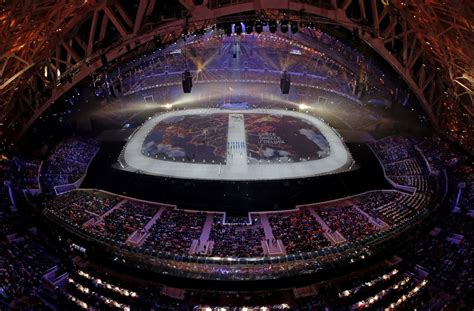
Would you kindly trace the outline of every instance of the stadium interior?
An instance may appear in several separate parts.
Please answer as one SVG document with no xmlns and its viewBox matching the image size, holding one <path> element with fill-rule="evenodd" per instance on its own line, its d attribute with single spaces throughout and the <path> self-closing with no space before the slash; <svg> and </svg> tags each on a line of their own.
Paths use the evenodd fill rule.
<svg viewBox="0 0 474 311">
<path fill-rule="evenodd" d="M 474 306 L 474 121 L 474 4 L 469 1 L 323 0 L 80 0 L 0 1 L 0 170 L 0 310 L 260 310 L 472 310 Z"/>
</svg>

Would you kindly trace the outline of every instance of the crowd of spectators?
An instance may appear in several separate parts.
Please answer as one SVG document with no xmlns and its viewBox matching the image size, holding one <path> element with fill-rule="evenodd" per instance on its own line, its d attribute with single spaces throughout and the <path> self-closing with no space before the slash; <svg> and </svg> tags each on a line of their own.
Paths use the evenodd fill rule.
<svg viewBox="0 0 474 311">
<path fill-rule="evenodd" d="M 317 210 L 318 215 L 330 226 L 331 230 L 340 232 L 346 240 L 353 241 L 367 236 L 377 231 L 377 229 L 374 225 L 370 223 L 367 217 L 359 212 L 352 206 L 348 204 L 348 206 L 329 206 Z"/>
<path fill-rule="evenodd" d="M 111 239 L 117 242 L 125 242 L 135 232 L 147 236 L 142 247 L 149 250 L 169 252 L 179 254 L 188 254 L 194 240 L 200 240 L 208 213 L 176 210 L 171 207 L 138 202 L 99 192 L 83 191 L 76 190 L 61 195 L 46 204 L 49 211 L 69 223 L 78 226 L 96 236 Z M 356 196 L 346 201 L 348 205 L 319 208 L 317 212 L 329 228 L 325 230 L 307 208 L 293 212 L 268 214 L 275 241 L 281 239 L 288 254 L 318 250 L 331 244 L 327 234 L 337 230 L 348 241 L 355 241 L 376 232 L 375 222 L 380 228 L 389 225 L 396 225 L 420 213 L 428 205 L 429 197 L 422 193 L 410 194 L 392 190 L 393 191 L 373 191 Z M 223 216 L 215 216 L 207 238 L 212 244 L 210 255 L 222 257 L 251 257 L 263 255 L 262 242 L 265 238 L 263 227 L 256 213 L 252 222 L 248 224 L 248 217 L 236 223 L 223 223 Z M 156 221 L 145 227 L 161 208 L 163 209 Z M 368 217 L 372 218 L 370 223 Z"/>
<path fill-rule="evenodd" d="M 45 266 L 41 264 L 37 265 L 36 256 L 33 259 L 29 258 L 25 258 L 20 249 L 11 243 L 0 242 L 0 307 L 18 306 L 22 305 L 21 300 L 27 302 L 26 305 L 40 307 L 44 305 L 34 292 L 36 288 L 39 284 L 38 279 L 38 269 Z M 44 259 L 38 256 L 39 261 Z"/>
<path fill-rule="evenodd" d="M 263 227 L 257 224 L 250 225 L 222 224 L 222 216 L 215 216 L 213 225 L 208 239 L 214 242 L 211 255 L 222 257 L 256 257 L 263 256 L 263 251 L 261 243 L 265 238 Z"/>
<path fill-rule="evenodd" d="M 180 86 L 183 69 L 191 70 L 195 84 L 206 83 L 206 89 L 210 89 L 215 82 L 219 92 L 236 100 L 246 101 L 246 95 L 251 95 L 255 101 L 259 94 L 267 93 L 259 89 L 257 93 L 248 88 L 257 82 L 260 88 L 270 87 L 268 94 L 276 94 L 283 70 L 287 70 L 291 77 L 292 89 L 287 100 L 298 102 L 310 102 L 322 92 L 330 94 L 325 97 L 333 98 L 332 94 L 337 94 L 337 103 L 331 102 L 334 114 L 344 121 L 340 124 L 348 124 L 358 129 L 373 129 L 381 119 L 379 111 L 375 112 L 353 103 L 363 104 L 354 96 L 354 87 L 360 68 L 357 61 L 351 64 L 341 63 L 346 58 L 334 59 L 334 51 L 319 52 L 319 46 L 331 47 L 332 43 L 318 44 L 322 42 L 335 42 L 337 46 L 354 60 L 359 59 L 355 50 L 342 47 L 343 43 L 323 33 L 324 40 L 317 40 L 318 46 L 303 48 L 295 41 L 279 34 L 260 34 L 240 37 L 238 45 L 234 44 L 235 38 L 223 36 L 209 36 L 192 38 L 185 43 L 176 44 L 150 54 L 137 61 L 125 64 L 117 72 L 116 77 L 112 74 L 96 83 L 97 88 L 110 92 L 109 88 L 110 80 L 120 80 L 122 95 L 135 95 L 141 102 L 145 94 L 153 97 L 152 103 L 167 103 L 174 100 L 183 93 Z M 372 93 L 371 98 L 391 98 L 385 85 L 380 85 L 380 76 L 378 72 L 367 87 Z M 106 110 L 113 114 L 127 114 L 115 106 L 128 106 L 130 101 L 120 97 L 113 100 Z M 233 93 L 221 84 L 228 82 L 246 84 L 246 92 L 238 91 L 238 86 Z M 348 102 L 352 103 L 350 110 L 336 108 L 344 98 L 349 98 Z M 216 93 L 210 90 L 207 94 L 198 94 L 197 98 L 215 97 Z M 300 53 L 288 54 L 288 46 Z M 234 53 L 242 55 L 237 59 L 233 57 Z M 373 90 L 376 83 L 378 90 Z M 297 92 L 303 96 L 295 96 Z M 305 33 L 301 37 L 308 37 Z"/>
<path fill-rule="evenodd" d="M 19 157 L 14 157 L 13 162 L 11 175 L 14 175 L 14 180 L 18 187 L 22 189 L 34 190 L 40 188 L 39 179 L 39 172 L 41 165 L 41 160 L 26 160 Z"/>
<path fill-rule="evenodd" d="M 421 156 L 414 147 L 416 142 L 401 136 L 389 136 L 391 137 L 384 138 L 375 142 L 371 143 L 371 147 L 374 151 L 384 167 L 386 177 L 396 184 L 411 187 L 420 192 L 427 193 L 431 193 L 427 170 L 424 166 L 423 161 Z"/>
<path fill-rule="evenodd" d="M 106 212 L 115 206 L 120 200 L 120 198 L 115 196 L 109 196 L 86 191 L 71 191 L 59 196 L 59 202 L 57 205 L 55 200 L 47 202 L 46 207 L 53 213 L 62 217 L 69 222 L 81 226 L 91 219 L 97 219 Z"/>
<path fill-rule="evenodd" d="M 423 194 L 414 194 L 412 195 L 397 191 L 376 191 L 362 194 L 356 198 L 358 207 L 372 217 L 376 219 L 379 219 L 390 225 L 397 225 L 401 220 L 405 220 L 415 215 L 428 206 L 429 198 Z"/>
<path fill-rule="evenodd" d="M 17 202 L 10 199 L 10 191 L 15 189 L 8 189 L 14 184 L 21 184 L 26 180 L 10 180 L 15 177 L 10 173 L 18 168 L 15 161 L 0 156 L 0 271 L 0 310 L 19 309 L 44 309 L 46 305 L 38 294 L 41 290 L 42 278 L 45 273 L 61 264 L 59 260 L 48 252 L 42 244 L 43 240 L 38 236 L 37 229 L 28 222 L 19 212 L 15 205 Z"/>
<path fill-rule="evenodd" d="M 424 236 L 420 236 L 414 246 L 398 254 L 411 267 L 419 267 L 428 274 L 427 278 L 419 278 L 410 272 L 398 273 L 393 277 L 380 276 L 340 292 L 345 297 L 342 304 L 354 308 L 371 307 L 375 308 L 406 307 L 425 305 L 439 305 L 439 297 L 443 297 L 442 304 L 472 306 L 473 278 L 472 264 L 474 231 L 472 225 L 473 213 L 474 183 L 472 163 L 469 157 L 450 150 L 450 155 L 438 155 L 431 149 L 425 156 L 432 159 L 444 159 L 438 166 L 447 167 L 451 192 L 447 204 L 449 208 L 433 230 Z M 168 251 L 179 254 L 188 254 L 192 241 L 200 238 L 207 214 L 175 210 L 170 207 L 137 202 L 98 192 L 82 191 L 71 191 L 48 201 L 45 205 L 48 209 L 74 224 L 81 225 L 91 220 L 91 226 L 82 228 L 123 242 L 130 234 L 143 228 L 162 207 L 164 211 L 149 231 L 149 236 L 141 247 Z M 37 293 L 43 287 L 42 279 L 46 272 L 60 265 L 61 261 L 44 248 L 35 228 L 29 227 L 12 207 L 12 201 L 2 200 L 0 215 L 0 305 L 7 308 L 25 304 L 41 309 L 46 303 Z M 351 198 L 347 206 L 337 206 L 325 207 L 314 210 L 333 231 L 338 231 L 348 240 L 354 240 L 369 234 L 376 229 L 356 207 L 366 213 L 375 220 L 380 219 L 393 226 L 423 209 L 429 201 L 428 195 L 421 193 L 410 194 L 393 191 L 374 191 Z M 288 254 L 320 249 L 330 245 L 321 226 L 306 208 L 299 211 L 269 214 L 270 225 L 276 239 L 282 240 Z M 249 223 L 230 219 L 230 224 L 222 224 L 222 216 L 213 220 L 209 240 L 214 242 L 213 256 L 257 256 L 263 252 L 259 246 L 264 233 L 260 221 Z M 75 276 L 66 289 L 76 302 L 81 299 L 106 307 L 111 298 L 100 300 L 99 285 L 89 285 L 89 289 L 98 294 L 91 296 L 79 288 L 86 288 Z M 419 176 L 417 161 L 409 160 L 390 164 L 390 169 L 400 172 L 400 176 Z M 6 178 L 12 178 L 11 167 L 17 167 L 12 161 L 0 161 L 1 190 L 2 198 L 9 198 Z M 320 295 L 300 300 L 306 305 L 322 305 Z M 430 285 L 430 290 L 441 294 L 427 296 L 425 288 Z M 126 298 L 120 304 L 125 308 L 130 299 Z M 436 152 L 444 153 L 442 147 Z M 387 149 L 379 144 L 378 148 Z"/>
<path fill-rule="evenodd" d="M 144 227 L 157 211 L 157 207 L 151 208 L 146 204 L 134 203 L 127 201 L 121 205 L 115 206 L 121 201 L 118 197 L 93 193 L 82 193 L 73 191 L 59 197 L 47 206 L 53 213 L 78 226 L 83 226 L 93 234 L 122 242 L 126 241 L 133 232 L 139 231 L 147 235 L 146 239 L 142 247 L 150 250 L 171 252 L 179 254 L 187 254 L 194 240 L 199 240 L 207 213 L 192 213 L 167 208 L 152 226 L 143 232 Z M 282 240 L 288 254 L 312 250 L 317 250 L 330 245 L 326 232 L 307 210 L 284 214 L 272 214 L 269 219 L 275 238 Z M 394 181 L 415 187 L 422 192 L 427 192 L 428 185 L 423 177 L 423 170 L 408 139 L 396 135 L 374 142 L 372 147 L 382 160 Z M 394 225 L 417 214 L 427 205 L 428 197 L 420 193 L 411 195 L 395 191 L 377 191 L 356 197 L 355 204 L 376 221 L 384 222 L 389 225 Z M 240 224 L 232 225 L 224 224 L 219 220 L 215 220 L 210 232 L 209 241 L 212 241 L 211 255 L 220 256 L 254 257 L 263 254 L 261 241 L 264 237 L 262 226 Z M 364 215 L 350 207 L 321 210 L 321 216 L 331 230 L 338 231 L 348 240 L 352 241 L 373 233 L 375 228 Z"/>
<path fill-rule="evenodd" d="M 442 139 L 438 136 L 433 136 L 433 137 L 422 142 L 416 146 L 423 154 L 427 162 L 430 167 L 431 171 L 439 171 L 446 166 L 452 166 L 457 164 L 460 159 L 458 154 L 448 142 Z"/>
<path fill-rule="evenodd" d="M 474 207 L 474 168 L 472 164 L 472 157 L 456 150 L 444 143 L 435 138 L 435 150 L 423 144 L 422 149 L 431 164 L 435 169 L 445 167 L 448 171 L 449 180 L 451 192 L 447 199 L 447 210 L 441 215 L 436 227 L 423 237 L 422 235 L 413 247 L 413 252 L 405 254 L 413 263 L 424 267 L 430 274 L 430 278 L 441 292 L 442 304 L 450 303 L 455 309 L 474 305 L 474 266 L 473 262 L 474 254 Z M 454 157 L 457 161 L 451 161 Z"/>
<path fill-rule="evenodd" d="M 206 214 L 201 212 L 197 213 L 190 213 L 178 210 L 167 209 L 162 213 L 160 218 L 149 231 L 150 234 L 143 246 L 143 248 L 159 251 L 171 252 L 177 254 L 184 255 L 188 254 L 193 240 L 199 239 L 206 219 Z"/>
<path fill-rule="evenodd" d="M 281 239 L 285 246 L 287 254 L 294 254 L 303 252 L 314 251 L 330 245 L 329 241 L 323 234 L 324 232 L 322 227 L 307 210 L 299 210 L 299 211 L 286 214 L 279 214 L 271 215 L 269 218 L 273 233 L 276 239 Z"/>
<path fill-rule="evenodd" d="M 349 96 L 353 96 L 353 86 L 359 73 L 359 65 L 342 63 L 346 58 L 336 60 L 332 51 L 320 52 L 317 47 L 303 49 L 297 42 L 278 34 L 261 34 L 241 37 L 238 45 L 234 45 L 234 38 L 222 36 L 196 38 L 178 46 L 171 46 L 166 49 L 151 54 L 140 61 L 122 65 L 120 75 L 113 79 L 119 79 L 123 94 L 128 94 L 162 85 L 172 85 L 180 81 L 182 72 L 187 69 L 195 73 L 196 82 L 203 81 L 246 80 L 265 81 L 278 83 L 284 69 L 290 73 L 293 83 L 319 87 L 338 91 Z M 390 96 L 377 77 L 369 82 L 378 84 L 374 96 L 385 97 Z M 242 60 L 239 66 L 234 66 L 236 54 L 240 54 Z M 292 46 L 295 53 L 288 53 L 288 46 Z M 183 54 L 193 56 L 186 59 Z M 351 55 L 357 54 L 347 52 Z"/>
<path fill-rule="evenodd" d="M 79 138 L 69 138 L 57 145 L 48 158 L 43 164 L 41 171 L 40 180 L 45 194 L 55 194 L 55 186 L 74 183 L 80 179 L 84 175 L 89 164 L 99 149 L 99 144 L 95 141 L 91 139 Z"/>
<path fill-rule="evenodd" d="M 397 146 L 404 146 L 409 144 L 409 142 L 408 138 L 401 136 L 389 136 L 384 138 L 383 138 L 371 143 L 371 146 L 373 150 L 377 152 L 387 150 Z"/>
<path fill-rule="evenodd" d="M 421 192 L 428 192 L 429 188 L 428 181 L 426 177 L 422 175 L 410 175 L 406 176 L 391 176 L 389 177 L 392 181 L 396 183 L 396 184 L 409 186 L 414 188 Z"/>
<path fill-rule="evenodd" d="M 404 160 L 410 158 L 414 156 L 413 151 L 409 147 L 407 148 L 408 145 L 402 144 L 404 145 L 396 145 L 384 150 L 377 152 L 377 155 L 381 158 L 382 162 L 386 164 L 390 163 Z"/>
<path fill-rule="evenodd" d="M 114 241 L 125 242 L 134 232 L 143 230 L 145 226 L 156 214 L 161 207 L 162 206 L 137 202 L 135 201 L 124 201 L 108 212 L 106 212 L 106 215 L 99 218 L 99 220 L 87 228 L 90 232 L 113 239 Z"/>
<path fill-rule="evenodd" d="M 423 173 L 422 168 L 422 164 L 415 158 L 412 158 L 398 162 L 385 165 L 385 171 L 388 176 L 397 175 L 420 175 Z"/>
</svg>

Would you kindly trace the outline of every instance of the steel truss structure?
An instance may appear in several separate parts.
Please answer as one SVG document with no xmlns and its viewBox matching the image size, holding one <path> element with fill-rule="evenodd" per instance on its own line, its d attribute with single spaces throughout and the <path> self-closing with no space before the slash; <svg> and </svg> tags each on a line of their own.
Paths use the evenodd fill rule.
<svg viewBox="0 0 474 311">
<path fill-rule="evenodd" d="M 194 32 L 224 21 L 238 21 L 244 18 L 285 20 L 339 25 L 354 33 L 387 61 L 400 75 L 415 94 L 434 126 L 472 152 L 474 132 L 473 117 L 474 67 L 473 2 L 468 0 L 239 0 L 168 1 L 156 0 L 138 0 L 131 6 L 123 0 L 25 0 L 21 1 L 0 0 L 0 109 L 0 135 L 14 141 L 20 138 L 36 119 L 52 104 L 77 83 L 97 70 L 132 50 L 141 48 L 160 39 L 164 43 L 179 40 L 184 32 Z"/>
</svg>

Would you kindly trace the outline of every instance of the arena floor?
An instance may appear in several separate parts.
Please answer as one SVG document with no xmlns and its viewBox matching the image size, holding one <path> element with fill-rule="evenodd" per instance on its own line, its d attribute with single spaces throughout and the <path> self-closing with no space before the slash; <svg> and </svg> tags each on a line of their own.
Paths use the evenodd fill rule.
<svg viewBox="0 0 474 311">
<path fill-rule="evenodd" d="M 206 109 L 192 109 L 169 112 L 157 115 L 148 120 L 134 133 L 125 146 L 119 160 L 117 167 L 123 170 L 145 174 L 178 178 L 209 180 L 272 180 L 298 178 L 332 174 L 350 170 L 354 162 L 350 153 L 339 135 L 323 121 L 311 115 L 293 111 L 266 109 L 238 110 Z M 224 116 L 215 118 L 221 120 L 218 125 L 201 118 L 208 116 L 212 121 L 216 114 Z M 194 118 L 190 124 L 185 118 Z M 202 128 L 195 128 L 198 122 Z M 311 135 L 319 137 L 313 139 Z"/>
</svg>

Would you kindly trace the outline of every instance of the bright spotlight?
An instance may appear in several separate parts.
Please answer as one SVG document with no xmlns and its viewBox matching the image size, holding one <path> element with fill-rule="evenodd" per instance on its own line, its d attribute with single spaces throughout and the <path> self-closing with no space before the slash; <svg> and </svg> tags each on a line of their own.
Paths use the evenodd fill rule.
<svg viewBox="0 0 474 311">
<path fill-rule="evenodd" d="M 172 104 L 166 104 L 163 106 L 167 109 L 171 109 L 172 108 Z"/>
<path fill-rule="evenodd" d="M 311 107 L 307 106 L 309 105 L 303 104 L 299 104 L 299 109 L 301 110 L 305 110 Z"/>
</svg>

